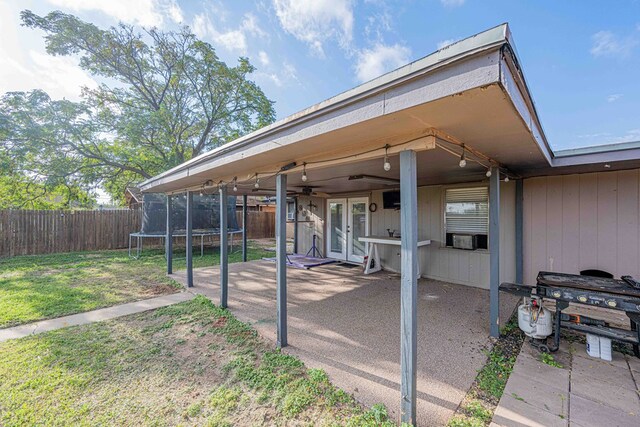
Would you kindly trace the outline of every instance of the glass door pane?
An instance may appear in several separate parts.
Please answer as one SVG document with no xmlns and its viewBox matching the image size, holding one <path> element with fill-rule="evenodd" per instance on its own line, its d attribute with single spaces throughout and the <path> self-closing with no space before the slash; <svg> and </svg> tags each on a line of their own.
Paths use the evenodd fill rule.
<svg viewBox="0 0 640 427">
<path fill-rule="evenodd" d="M 338 253 L 342 253 L 344 250 L 343 244 L 345 235 L 343 219 L 344 213 L 343 215 L 344 204 L 341 202 L 329 202 L 330 210 L 330 252 Z"/>
<path fill-rule="evenodd" d="M 368 235 L 369 222 L 368 203 L 368 198 L 355 198 L 348 200 L 348 237 L 347 260 L 355 262 L 363 262 L 365 256 L 367 251 L 367 244 L 358 239 Z"/>
<path fill-rule="evenodd" d="M 351 211 L 352 219 L 351 236 L 353 248 L 352 249 L 352 255 L 359 256 L 365 256 L 365 243 L 359 241 L 358 238 L 366 236 L 367 215 L 366 210 L 366 203 L 362 202 L 356 202 L 358 203 L 353 203 Z"/>
</svg>

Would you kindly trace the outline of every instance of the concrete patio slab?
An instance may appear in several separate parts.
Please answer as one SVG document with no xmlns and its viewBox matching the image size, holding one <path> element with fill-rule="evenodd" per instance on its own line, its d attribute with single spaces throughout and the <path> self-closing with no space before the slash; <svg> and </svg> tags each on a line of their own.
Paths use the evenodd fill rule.
<svg viewBox="0 0 640 427">
<path fill-rule="evenodd" d="M 635 427 L 640 425 L 640 418 L 637 413 L 631 413 L 619 410 L 572 393 L 570 396 L 571 406 L 571 424 L 580 427 Z"/>
<path fill-rule="evenodd" d="M 509 379 L 507 387 L 505 387 L 504 394 L 515 399 L 528 404 L 542 411 L 545 411 L 557 416 L 568 418 L 568 392 L 547 384 L 540 383 L 534 378 L 524 376 L 517 372 L 513 372 Z"/>
<path fill-rule="evenodd" d="M 300 357 L 309 367 L 325 369 L 335 385 L 351 393 L 364 404 L 385 403 L 393 419 L 399 419 L 400 390 L 400 325 L 399 276 L 383 272 L 372 275 L 363 275 L 361 269 L 329 265 L 308 270 L 288 268 L 289 345 L 285 351 Z M 489 344 L 489 296 L 486 290 L 423 279 L 418 284 L 418 424 L 422 426 L 445 425 L 460 403 L 487 358 L 483 351 Z M 276 335 L 275 264 L 264 261 L 229 264 L 229 309 L 241 320 L 251 323 L 261 335 L 275 343 Z M 218 267 L 194 269 L 194 287 L 189 291 L 204 294 L 218 304 L 219 297 Z M 517 297 L 502 297 L 502 319 L 506 320 L 515 308 Z M 177 272 L 173 278 L 185 284 L 185 272 Z"/>
<path fill-rule="evenodd" d="M 566 427 L 568 424 L 567 419 L 540 409 L 525 402 L 516 399 L 511 396 L 503 396 L 494 414 L 492 425 L 503 427 Z"/>
<path fill-rule="evenodd" d="M 586 353 L 584 344 L 570 343 L 565 340 L 553 358 L 557 361 L 562 361 L 563 368 L 552 367 L 540 361 L 539 353 L 525 342 L 517 360 L 493 419 L 495 425 L 508 426 L 531 425 L 558 425 L 558 420 L 549 417 L 548 413 L 560 415 L 561 423 L 584 427 L 599 426 L 640 426 L 640 397 L 637 383 L 633 377 L 634 373 L 630 367 L 639 365 L 635 357 L 614 352 L 613 360 L 609 362 L 589 357 Z M 562 412 L 558 412 L 558 389 L 564 397 L 562 404 Z"/>
<path fill-rule="evenodd" d="M 16 339 L 28 336 L 71 326 L 81 325 L 115 318 L 146 311 L 170 305 L 189 300 L 195 297 L 192 293 L 184 292 L 177 293 L 144 300 L 114 306 L 82 313 L 41 321 L 4 329 L 0 329 L 0 342 L 12 339 Z"/>
</svg>

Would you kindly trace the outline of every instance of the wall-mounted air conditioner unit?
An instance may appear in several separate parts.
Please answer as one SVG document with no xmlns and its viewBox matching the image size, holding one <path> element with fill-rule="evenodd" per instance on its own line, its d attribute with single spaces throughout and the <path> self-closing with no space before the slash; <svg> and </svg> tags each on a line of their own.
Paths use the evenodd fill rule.
<svg viewBox="0 0 640 427">
<path fill-rule="evenodd" d="M 474 250 L 478 248 L 478 242 L 477 235 L 463 234 L 453 234 L 452 239 L 453 237 L 453 247 L 459 249 Z"/>
</svg>

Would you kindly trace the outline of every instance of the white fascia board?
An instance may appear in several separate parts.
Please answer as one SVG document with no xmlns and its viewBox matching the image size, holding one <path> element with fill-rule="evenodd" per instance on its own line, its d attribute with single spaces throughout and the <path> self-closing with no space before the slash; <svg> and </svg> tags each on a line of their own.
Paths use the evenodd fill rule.
<svg viewBox="0 0 640 427">
<path fill-rule="evenodd" d="M 552 163 L 552 167 L 574 166 L 592 164 L 605 164 L 618 162 L 635 161 L 640 160 L 640 142 L 628 142 L 630 143 L 611 144 L 600 147 L 588 147 L 571 150 L 565 150 L 558 152 Z"/>
<path fill-rule="evenodd" d="M 524 79 L 524 75 L 518 65 L 518 61 L 517 57 L 512 57 L 508 51 L 504 51 L 502 55 L 500 69 L 500 81 L 510 101 L 530 133 L 540 151 L 550 165 L 552 165 L 554 155 L 547 141 L 538 116 L 536 111 L 534 102 Z M 515 56 L 515 49 L 512 44 L 508 46 L 512 49 Z"/>
</svg>

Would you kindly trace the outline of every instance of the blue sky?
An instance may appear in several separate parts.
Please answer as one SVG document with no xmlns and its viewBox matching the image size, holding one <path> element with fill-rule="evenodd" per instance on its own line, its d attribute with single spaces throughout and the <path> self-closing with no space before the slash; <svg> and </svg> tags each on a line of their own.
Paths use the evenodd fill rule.
<svg viewBox="0 0 640 427">
<path fill-rule="evenodd" d="M 0 92 L 44 88 L 54 97 L 78 98 L 81 85 L 96 85 L 95 81 L 78 67 L 75 58 L 52 58 L 45 55 L 42 34 L 19 26 L 19 11 L 26 8 L 41 14 L 57 9 L 72 13 L 105 28 L 120 21 L 138 25 L 155 25 L 168 30 L 187 24 L 203 39 L 215 46 L 221 58 L 230 63 L 246 55 L 258 69 L 253 77 L 275 103 L 279 119 L 436 50 L 441 46 L 505 22 L 509 22 L 523 67 L 548 139 L 554 149 L 636 140 L 640 140 L 640 1 L 561 1 L 399 0 L 273 0 L 249 1 L 229 0 L 207 1 L 153 0 L 0 0 Z"/>
</svg>

